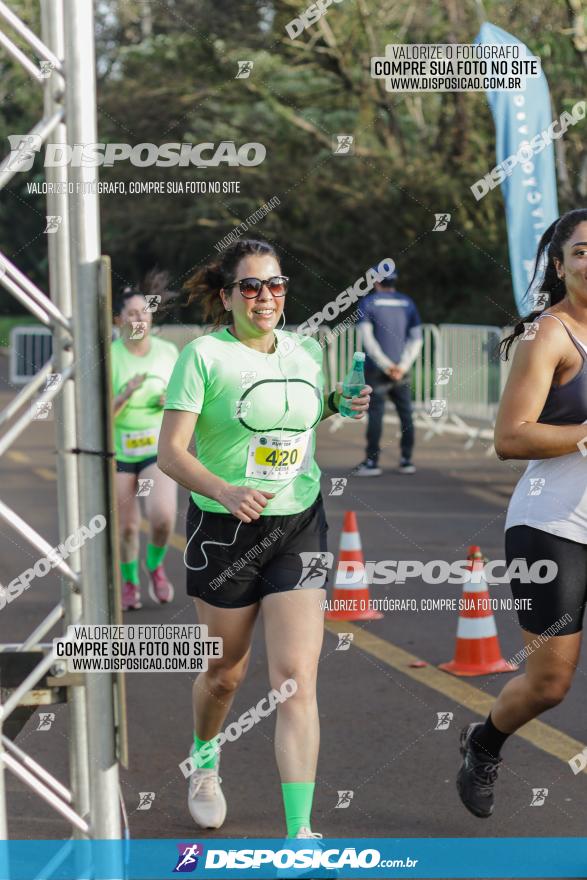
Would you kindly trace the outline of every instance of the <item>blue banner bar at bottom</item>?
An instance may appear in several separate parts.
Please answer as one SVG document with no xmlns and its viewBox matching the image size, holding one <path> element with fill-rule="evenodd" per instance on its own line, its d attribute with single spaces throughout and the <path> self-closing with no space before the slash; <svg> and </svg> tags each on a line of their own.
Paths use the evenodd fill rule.
<svg viewBox="0 0 587 880">
<path fill-rule="evenodd" d="M 125 841 L 65 841 L 37 840 L 0 842 L 0 880 L 165 880 L 188 874 L 195 878 L 250 878 L 256 880 L 267 878 L 299 880 L 330 877 L 339 880 L 387 878 L 509 878 L 587 878 L 587 838 L 368 838 L 356 838 L 321 840 L 249 839 L 199 839 L 144 839 Z"/>
</svg>

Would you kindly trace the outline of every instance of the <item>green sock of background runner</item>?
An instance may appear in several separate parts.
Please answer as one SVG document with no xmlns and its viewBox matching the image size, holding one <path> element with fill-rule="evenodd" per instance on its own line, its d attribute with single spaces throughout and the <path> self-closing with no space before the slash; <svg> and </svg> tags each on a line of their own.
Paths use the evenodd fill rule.
<svg viewBox="0 0 587 880">
<path fill-rule="evenodd" d="M 282 791 L 288 838 L 294 838 L 300 829 L 303 827 L 311 828 L 310 819 L 315 786 L 315 783 L 282 783 Z"/>
<path fill-rule="evenodd" d="M 153 544 L 149 543 L 147 545 L 146 564 L 148 571 L 154 571 L 163 561 L 167 552 L 167 546 L 159 547 Z"/>
<path fill-rule="evenodd" d="M 194 733 L 194 744 L 190 755 L 195 758 L 198 768 L 205 769 L 214 769 L 218 763 L 218 750 L 216 746 L 213 747 L 213 752 L 211 756 L 205 760 L 198 760 L 197 754 L 203 746 L 207 746 L 210 741 L 202 740 Z"/>
<path fill-rule="evenodd" d="M 140 584 L 139 569 L 139 563 L 138 559 L 130 562 L 120 564 L 122 577 L 124 581 L 128 581 L 137 586 Z"/>
</svg>

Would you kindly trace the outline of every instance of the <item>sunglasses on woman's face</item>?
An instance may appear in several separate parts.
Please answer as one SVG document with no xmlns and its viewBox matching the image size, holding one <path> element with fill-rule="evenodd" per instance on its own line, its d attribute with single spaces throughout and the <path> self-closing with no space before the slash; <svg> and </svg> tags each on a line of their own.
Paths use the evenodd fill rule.
<svg viewBox="0 0 587 880">
<path fill-rule="evenodd" d="M 264 284 L 274 297 L 280 297 L 285 296 L 288 288 L 289 277 L 285 276 L 274 276 L 268 279 L 261 279 L 254 277 L 249 277 L 231 282 L 225 285 L 226 289 L 238 284 L 241 294 L 244 298 L 251 299 L 259 297 Z"/>
</svg>

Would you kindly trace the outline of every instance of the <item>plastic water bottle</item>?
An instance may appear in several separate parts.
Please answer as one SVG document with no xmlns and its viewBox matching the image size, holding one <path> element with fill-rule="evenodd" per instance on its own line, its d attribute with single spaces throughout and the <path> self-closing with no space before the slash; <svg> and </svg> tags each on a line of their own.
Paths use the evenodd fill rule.
<svg viewBox="0 0 587 880">
<path fill-rule="evenodd" d="M 351 409 L 349 404 L 346 403 L 345 398 L 352 398 L 358 396 L 361 390 L 365 385 L 365 377 L 364 370 L 365 354 L 361 352 L 355 352 L 353 358 L 352 368 L 343 381 L 343 396 L 340 401 L 339 410 L 341 416 L 346 417 L 352 417 L 357 414 L 355 410 Z"/>
</svg>

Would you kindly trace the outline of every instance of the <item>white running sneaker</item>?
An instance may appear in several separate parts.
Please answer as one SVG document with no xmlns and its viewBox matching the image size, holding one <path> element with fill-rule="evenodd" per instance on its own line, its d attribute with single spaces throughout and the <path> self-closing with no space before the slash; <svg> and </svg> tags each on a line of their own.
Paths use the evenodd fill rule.
<svg viewBox="0 0 587 880">
<path fill-rule="evenodd" d="M 298 830 L 295 839 L 309 839 L 317 841 L 311 849 L 324 851 L 325 843 L 319 843 L 323 838 L 322 833 L 312 832 L 310 827 L 304 826 Z M 289 877 L 297 876 L 298 880 L 310 880 L 316 876 L 311 868 L 310 871 L 306 871 L 301 874 L 299 870 L 294 874 L 289 873 Z M 328 874 L 333 878 L 340 878 L 340 873 L 339 869 L 329 869 Z"/>
<path fill-rule="evenodd" d="M 188 798 L 188 808 L 194 821 L 198 827 L 215 829 L 221 827 L 225 820 L 227 811 L 227 804 L 221 788 L 221 779 L 218 774 L 218 764 L 216 768 L 210 769 L 199 768 L 194 771 L 189 778 Z"/>
<path fill-rule="evenodd" d="M 309 827 L 303 827 L 298 830 L 296 835 L 296 839 L 322 839 L 323 835 L 316 832 L 312 832 Z"/>
</svg>

